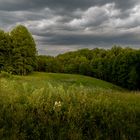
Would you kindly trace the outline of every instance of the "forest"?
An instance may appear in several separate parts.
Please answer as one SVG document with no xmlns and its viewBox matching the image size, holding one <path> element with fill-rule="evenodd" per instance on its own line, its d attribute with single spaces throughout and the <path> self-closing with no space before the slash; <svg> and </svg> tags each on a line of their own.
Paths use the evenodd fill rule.
<svg viewBox="0 0 140 140">
<path fill-rule="evenodd" d="M 21 25 L 17 25 L 11 32 L 7 33 L 1 30 L 0 33 L 0 71 L 5 71 L 13 74 L 22 75 L 26 75 L 34 71 L 44 72 L 61 73 L 78 74 L 85 75 L 93 77 L 104 80 L 123 87 L 132 90 L 136 90 L 140 89 L 140 49 L 133 49 L 129 47 L 125 48 L 118 46 L 114 46 L 110 49 L 101 49 L 97 48 L 89 49 L 82 49 L 75 51 L 57 55 L 58 56 L 46 56 L 37 54 L 36 45 L 34 40 L 31 34 L 26 27 Z"/>
<path fill-rule="evenodd" d="M 110 49 L 106 50 L 104 49 L 100 49 L 96 48 L 91 50 L 87 49 L 82 49 L 74 52 L 70 52 L 63 54 L 61 54 L 55 57 L 49 56 L 37 56 L 37 66 L 38 66 L 36 70 L 39 71 L 49 72 L 77 74 L 85 75 L 95 77 L 115 84 L 129 89 L 134 89 L 136 90 L 140 88 L 140 50 L 136 50 L 131 48 L 123 48 L 119 46 L 115 46 Z"/>
</svg>

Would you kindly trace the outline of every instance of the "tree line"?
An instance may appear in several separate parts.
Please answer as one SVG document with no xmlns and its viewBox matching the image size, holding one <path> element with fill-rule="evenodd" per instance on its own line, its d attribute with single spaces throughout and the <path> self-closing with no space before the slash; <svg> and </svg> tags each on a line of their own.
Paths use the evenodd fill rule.
<svg viewBox="0 0 140 140">
<path fill-rule="evenodd" d="M 49 56 L 37 56 L 37 65 L 36 70 L 39 71 L 50 72 L 63 73 L 76 74 L 80 74 L 90 76 L 104 80 L 129 89 L 134 90 L 140 89 L 140 50 L 138 50 L 130 48 L 123 48 L 119 46 L 115 46 L 110 49 L 102 49 L 96 48 L 91 50 L 87 49 L 82 49 L 77 51 L 64 53 L 59 55 L 55 57 Z"/>
<path fill-rule="evenodd" d="M 110 49 L 102 49 L 96 48 L 91 50 L 87 49 L 83 49 L 72 52 L 68 52 L 57 56 L 56 57 L 50 56 L 37 55 L 36 46 L 35 42 L 31 34 L 26 27 L 21 25 L 17 25 L 12 31 L 7 33 L 0 29 L 0 71 L 5 71 L 14 74 L 22 75 L 26 75 L 30 73 L 35 70 L 36 71 L 48 72 L 61 73 L 80 74 L 90 76 L 104 80 L 126 88 L 134 90 L 140 89 L 140 49 L 124 48 L 119 46 L 115 46 Z"/>
<path fill-rule="evenodd" d="M 36 63 L 36 47 L 35 42 L 31 34 L 26 27 L 25 27 L 21 25 L 17 25 L 12 31 L 7 33 L 2 30 L 0 30 L 0 71 L 6 71 L 13 74 L 24 75 L 25 75 L 33 71 L 35 67 Z"/>
</svg>

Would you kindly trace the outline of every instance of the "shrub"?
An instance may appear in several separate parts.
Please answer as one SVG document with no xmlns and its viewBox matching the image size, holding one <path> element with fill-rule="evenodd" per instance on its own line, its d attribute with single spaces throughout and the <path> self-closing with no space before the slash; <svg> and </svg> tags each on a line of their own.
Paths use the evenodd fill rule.
<svg viewBox="0 0 140 140">
<path fill-rule="evenodd" d="M 0 76 L 0 78 L 12 78 L 12 77 L 11 73 L 5 72 L 6 71 L 1 71 Z"/>
</svg>

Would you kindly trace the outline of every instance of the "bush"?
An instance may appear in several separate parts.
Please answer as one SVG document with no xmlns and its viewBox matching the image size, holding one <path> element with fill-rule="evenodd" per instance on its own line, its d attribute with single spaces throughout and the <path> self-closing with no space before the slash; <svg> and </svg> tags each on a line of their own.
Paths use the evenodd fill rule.
<svg viewBox="0 0 140 140">
<path fill-rule="evenodd" d="M 1 71 L 0 76 L 0 78 L 12 78 L 12 77 L 11 73 L 5 72 L 6 71 Z"/>
</svg>

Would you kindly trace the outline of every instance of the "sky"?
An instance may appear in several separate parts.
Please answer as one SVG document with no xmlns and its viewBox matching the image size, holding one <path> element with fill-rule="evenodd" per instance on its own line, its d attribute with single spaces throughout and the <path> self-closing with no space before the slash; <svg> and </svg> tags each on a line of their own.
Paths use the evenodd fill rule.
<svg viewBox="0 0 140 140">
<path fill-rule="evenodd" d="M 120 45 L 124 47 L 129 46 L 133 48 L 140 48 L 140 0 L 0 0 L 0 28 L 4 30 L 9 31 L 17 25 L 21 24 L 27 27 L 32 34 L 36 42 L 38 53 L 44 55 L 55 55 L 69 51 L 72 51 L 83 48 L 89 48 L 91 49 L 96 47 L 103 48 L 110 48 L 114 45 Z"/>
</svg>

